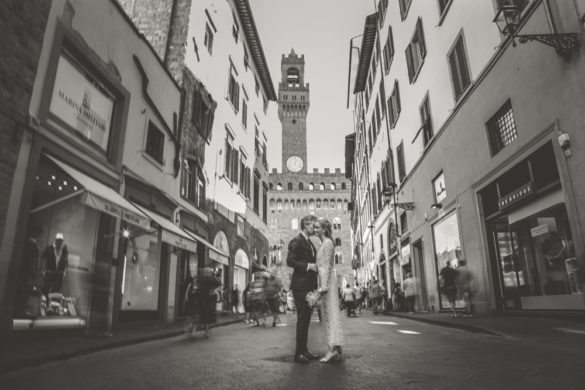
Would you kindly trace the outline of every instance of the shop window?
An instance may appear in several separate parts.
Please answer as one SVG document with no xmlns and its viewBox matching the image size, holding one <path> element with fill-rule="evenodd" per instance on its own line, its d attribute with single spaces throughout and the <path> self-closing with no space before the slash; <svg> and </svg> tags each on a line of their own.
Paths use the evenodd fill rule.
<svg viewBox="0 0 585 390">
<path fill-rule="evenodd" d="M 436 268 L 438 272 L 437 280 L 440 280 L 441 272 L 446 273 L 443 269 L 448 268 L 457 269 L 461 261 L 464 257 L 461 246 L 459 229 L 456 212 L 452 214 L 437 223 L 433 227 L 434 243 Z M 449 309 L 450 305 L 447 296 L 439 289 L 440 299 L 440 305 L 441 309 Z M 464 301 L 461 299 L 457 299 L 455 308 L 464 308 Z"/>
<path fill-rule="evenodd" d="M 508 100 L 487 123 L 487 127 L 490 143 L 491 152 L 492 156 L 496 154 L 518 137 L 513 111 L 510 100 Z"/>
<path fill-rule="evenodd" d="M 147 132 L 146 147 L 145 149 L 146 153 L 159 163 L 164 165 L 164 143 L 165 139 L 164 135 L 152 121 L 149 121 L 148 131 Z"/>
<path fill-rule="evenodd" d="M 414 34 L 406 50 L 406 56 L 409 79 L 412 84 L 414 82 L 423 64 L 426 54 L 426 48 L 421 18 L 419 18 L 417 22 Z"/>
<path fill-rule="evenodd" d="M 532 170 L 534 172 L 533 179 L 537 189 L 546 187 L 551 184 L 560 182 L 560 178 L 552 143 L 549 142 L 532 154 L 529 158 Z"/>
<path fill-rule="evenodd" d="M 455 100 L 457 102 L 471 82 L 470 74 L 468 66 L 468 62 L 464 44 L 463 33 L 460 33 L 456 40 L 454 45 L 448 55 L 448 59 Z"/>
</svg>

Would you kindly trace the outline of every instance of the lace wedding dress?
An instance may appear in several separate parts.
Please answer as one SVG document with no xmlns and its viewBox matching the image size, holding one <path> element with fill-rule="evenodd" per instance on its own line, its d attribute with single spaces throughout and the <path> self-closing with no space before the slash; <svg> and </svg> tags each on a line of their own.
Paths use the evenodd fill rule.
<svg viewBox="0 0 585 390">
<path fill-rule="evenodd" d="M 331 239 L 325 238 L 317 254 L 317 263 L 319 278 L 320 289 L 328 291 L 322 298 L 321 309 L 322 313 L 323 323 L 326 327 L 328 343 L 329 346 L 341 346 L 343 343 L 343 335 L 341 325 L 341 319 L 338 290 L 336 275 L 334 273 L 334 244 Z"/>
</svg>

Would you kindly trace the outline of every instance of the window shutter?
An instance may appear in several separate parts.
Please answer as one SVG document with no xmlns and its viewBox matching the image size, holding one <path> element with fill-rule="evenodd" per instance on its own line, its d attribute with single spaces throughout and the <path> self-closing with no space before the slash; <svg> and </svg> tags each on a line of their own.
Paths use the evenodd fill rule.
<svg viewBox="0 0 585 390">
<path fill-rule="evenodd" d="M 396 112 L 399 113 L 401 112 L 400 92 L 398 81 L 395 81 L 395 87 L 396 105 Z"/>
<path fill-rule="evenodd" d="M 420 51 L 421 59 L 425 58 L 426 54 L 426 48 L 423 29 L 422 23 L 422 19 L 419 18 L 417 22 L 417 32 Z"/>
<path fill-rule="evenodd" d="M 239 84 L 235 83 L 234 84 L 235 95 L 234 98 L 234 106 L 237 112 L 239 109 L 239 99 L 240 93 L 239 95 L 240 88 Z"/>
<path fill-rule="evenodd" d="M 465 52 L 463 42 L 463 37 L 461 36 L 458 43 L 456 48 L 457 56 L 461 78 L 461 84 L 462 90 L 466 88 L 470 81 L 466 56 L 465 57 Z"/>
<path fill-rule="evenodd" d="M 457 58 L 456 53 L 456 49 L 450 53 L 449 58 L 449 63 L 451 72 L 451 76 L 453 84 L 455 95 L 455 99 L 457 100 L 461 92 L 461 85 L 458 73 Z"/>
<path fill-rule="evenodd" d="M 394 47 L 393 36 L 393 32 L 391 27 L 390 25 L 388 35 L 390 51 L 390 57 L 392 58 L 394 55 Z"/>
<path fill-rule="evenodd" d="M 412 53 L 412 43 L 410 43 L 407 47 L 405 52 L 407 63 L 409 80 L 411 80 L 411 82 L 414 75 L 414 71 Z"/>
</svg>

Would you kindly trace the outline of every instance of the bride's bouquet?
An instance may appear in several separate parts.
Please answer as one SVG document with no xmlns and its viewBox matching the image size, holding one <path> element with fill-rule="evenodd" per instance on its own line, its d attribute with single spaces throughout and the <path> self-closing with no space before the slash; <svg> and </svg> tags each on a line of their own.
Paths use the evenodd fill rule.
<svg viewBox="0 0 585 390">
<path fill-rule="evenodd" d="M 319 306 L 321 303 L 321 293 L 316 290 L 312 290 L 307 293 L 306 299 L 308 303 L 309 307 L 313 308 Z"/>
</svg>

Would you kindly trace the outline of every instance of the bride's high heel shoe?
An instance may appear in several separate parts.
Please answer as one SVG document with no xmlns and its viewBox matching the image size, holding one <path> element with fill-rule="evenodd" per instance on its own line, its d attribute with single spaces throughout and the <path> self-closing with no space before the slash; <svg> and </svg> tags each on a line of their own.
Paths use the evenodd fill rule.
<svg viewBox="0 0 585 390">
<path fill-rule="evenodd" d="M 326 355 L 322 358 L 319 361 L 323 363 L 328 363 L 334 360 L 338 360 L 339 356 L 340 358 L 338 351 L 336 350 L 332 351 L 328 351 Z"/>
</svg>

